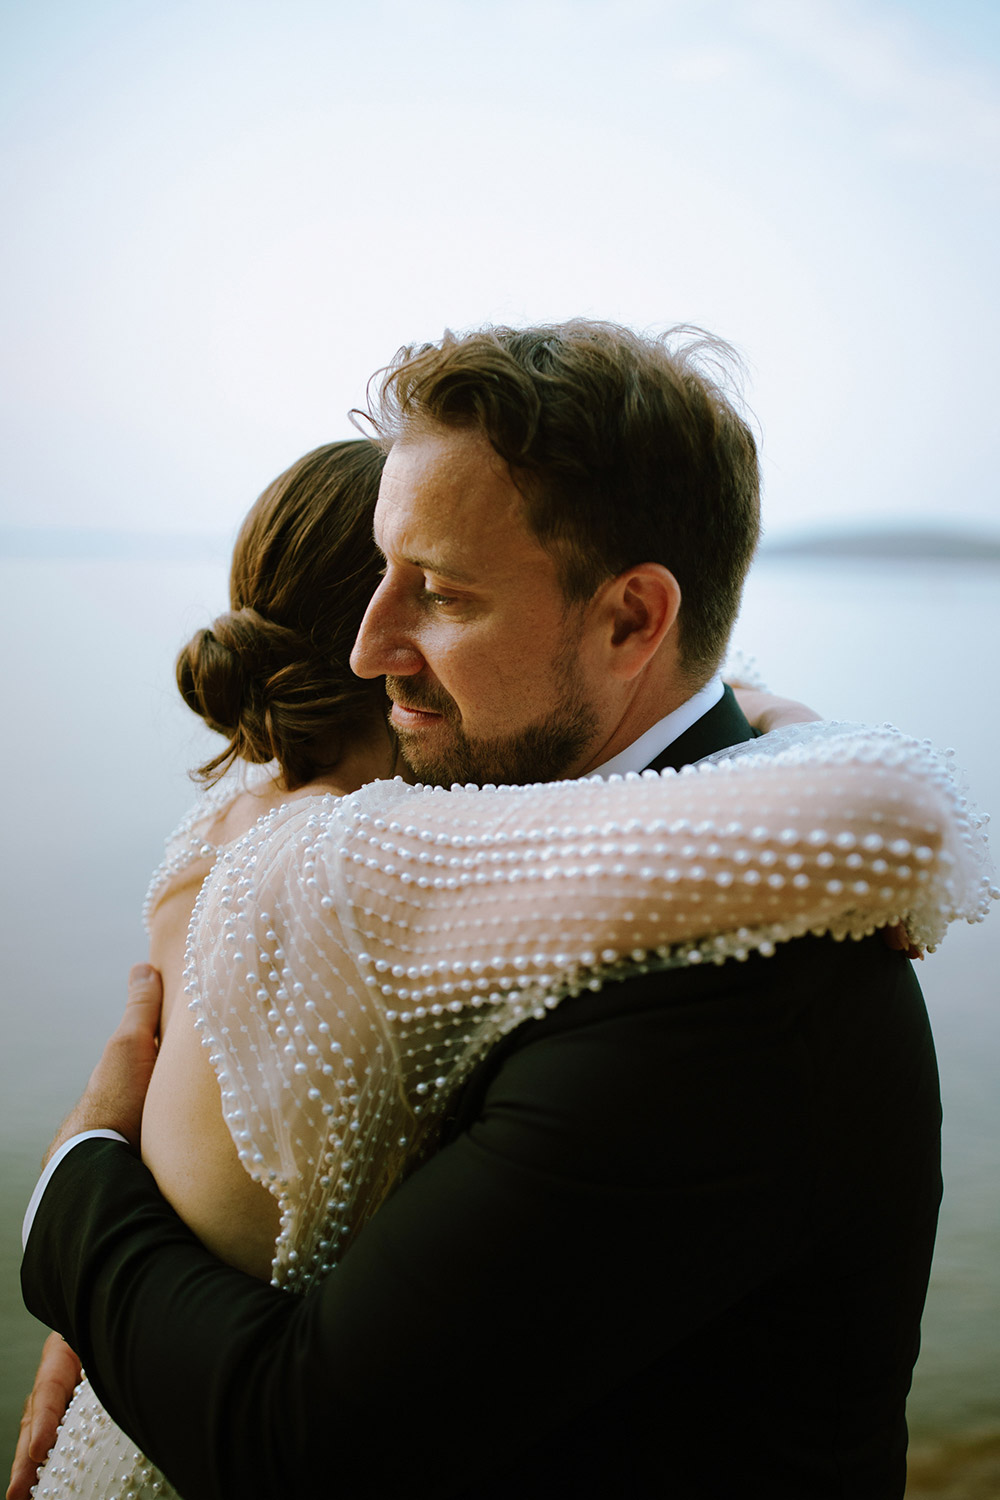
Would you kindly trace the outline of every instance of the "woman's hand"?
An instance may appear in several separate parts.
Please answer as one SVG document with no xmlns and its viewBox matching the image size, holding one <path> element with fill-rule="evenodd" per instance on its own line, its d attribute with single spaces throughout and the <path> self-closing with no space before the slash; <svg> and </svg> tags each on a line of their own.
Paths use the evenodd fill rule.
<svg viewBox="0 0 1000 1500">
<path fill-rule="evenodd" d="M 76 1354 L 58 1333 L 51 1333 L 45 1341 L 32 1390 L 26 1401 L 5 1500 L 29 1500 L 30 1493 L 38 1478 L 38 1469 L 55 1443 L 59 1425 L 82 1373 L 80 1362 Z"/>
<path fill-rule="evenodd" d="M 881 929 L 884 942 L 890 949 L 904 953 L 910 960 L 921 960 L 925 957 L 923 947 L 913 943 L 905 925 L 901 923 L 894 926 Z"/>
<path fill-rule="evenodd" d="M 765 734 L 792 724 L 819 721 L 823 717 L 801 702 L 780 697 L 765 691 L 743 687 L 734 683 L 732 687 L 740 707 L 751 726 Z"/>
</svg>

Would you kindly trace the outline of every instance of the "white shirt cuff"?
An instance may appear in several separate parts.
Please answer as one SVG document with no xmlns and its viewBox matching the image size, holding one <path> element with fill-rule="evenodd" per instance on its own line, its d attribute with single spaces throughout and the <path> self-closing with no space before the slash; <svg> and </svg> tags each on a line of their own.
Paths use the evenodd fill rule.
<svg viewBox="0 0 1000 1500">
<path fill-rule="evenodd" d="M 34 1189 L 25 1214 L 22 1227 L 22 1249 L 26 1248 L 27 1242 L 41 1198 L 54 1172 L 65 1157 L 73 1148 L 84 1140 L 97 1138 L 115 1140 L 128 1144 L 126 1138 L 119 1133 L 109 1129 L 97 1129 L 79 1133 L 67 1140 L 56 1152 L 48 1162 Z"/>
</svg>

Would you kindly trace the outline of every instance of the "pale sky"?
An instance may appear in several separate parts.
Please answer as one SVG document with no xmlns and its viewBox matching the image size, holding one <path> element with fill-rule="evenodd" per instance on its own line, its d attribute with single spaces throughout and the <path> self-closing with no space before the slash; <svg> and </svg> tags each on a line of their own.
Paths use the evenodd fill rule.
<svg viewBox="0 0 1000 1500">
<path fill-rule="evenodd" d="M 0 20 L 0 164 L 9 223 L 0 253 L 5 296 L 2 524 L 228 533 L 261 488 L 306 448 L 351 433 L 345 411 L 362 402 L 366 378 L 402 344 L 491 321 L 522 323 L 586 314 L 657 330 L 679 321 L 699 323 L 737 344 L 749 366 L 748 398 L 764 438 L 767 518 L 772 535 L 815 525 L 937 522 L 1000 534 L 1000 333 L 995 285 L 1000 264 L 1000 7 L 992 0 L 561 0 L 173 0 L 6 0 Z"/>
</svg>

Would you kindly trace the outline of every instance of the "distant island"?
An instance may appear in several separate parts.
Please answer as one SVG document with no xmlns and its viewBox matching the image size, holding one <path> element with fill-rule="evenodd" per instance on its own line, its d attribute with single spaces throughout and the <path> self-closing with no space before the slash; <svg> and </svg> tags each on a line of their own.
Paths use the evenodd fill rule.
<svg viewBox="0 0 1000 1500">
<path fill-rule="evenodd" d="M 908 529 L 884 527 L 877 530 L 868 530 L 807 533 L 791 537 L 764 538 L 760 550 L 761 557 L 828 558 L 868 558 L 885 563 L 896 561 L 955 561 L 1000 564 L 1000 535 L 988 536 L 964 532 L 930 529 Z"/>
<path fill-rule="evenodd" d="M 906 561 L 982 563 L 1000 565 L 1000 535 L 978 535 L 967 532 L 886 526 L 878 529 L 824 531 L 764 537 L 760 550 L 761 559 L 869 559 L 883 563 Z M 9 559 L 124 560 L 171 562 L 226 562 L 231 554 L 232 537 L 216 533 L 165 533 L 116 531 L 110 529 L 0 526 L 0 557 Z"/>
</svg>

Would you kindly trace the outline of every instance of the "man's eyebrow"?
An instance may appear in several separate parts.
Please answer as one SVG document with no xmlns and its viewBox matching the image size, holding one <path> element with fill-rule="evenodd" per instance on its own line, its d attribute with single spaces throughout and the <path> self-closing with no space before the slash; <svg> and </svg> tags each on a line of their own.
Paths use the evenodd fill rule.
<svg viewBox="0 0 1000 1500">
<path fill-rule="evenodd" d="M 413 566 L 458 583 L 472 584 L 476 581 L 473 575 L 457 567 L 445 559 L 406 557 L 405 561 Z"/>
<path fill-rule="evenodd" d="M 477 581 L 473 575 L 455 566 L 449 561 L 439 558 L 404 555 L 399 559 L 407 565 L 434 574 L 439 577 L 461 584 L 472 585 Z M 384 560 L 386 555 L 376 540 L 376 548 Z"/>
</svg>

